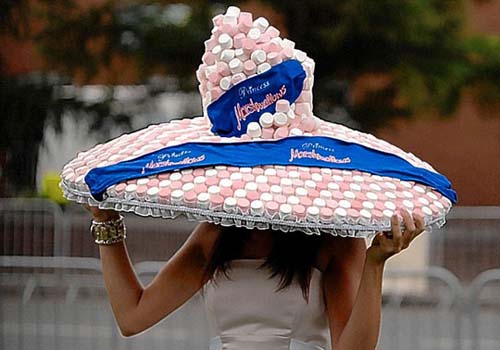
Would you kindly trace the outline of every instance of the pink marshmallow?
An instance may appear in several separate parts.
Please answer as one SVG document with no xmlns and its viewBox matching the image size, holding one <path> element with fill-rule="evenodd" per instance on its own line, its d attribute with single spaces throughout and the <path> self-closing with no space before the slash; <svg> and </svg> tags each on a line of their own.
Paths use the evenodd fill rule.
<svg viewBox="0 0 500 350">
<path fill-rule="evenodd" d="M 222 24 L 223 18 L 224 16 L 221 14 L 220 14 L 216 15 L 216 16 L 212 18 L 212 23 L 213 21 L 214 26 L 220 26 Z"/>
<path fill-rule="evenodd" d="M 240 14 L 238 20 L 238 29 L 242 32 L 246 34 L 253 26 L 253 17 L 251 13 L 247 12 L 240 12 Z"/>
<path fill-rule="evenodd" d="M 210 209 L 221 209 L 224 202 L 224 197 L 220 195 L 211 195 L 210 198 Z"/>
<path fill-rule="evenodd" d="M 257 175 L 263 175 L 264 173 L 264 169 L 256 167 L 252 169 L 252 174 Z"/>
<path fill-rule="evenodd" d="M 233 182 L 233 183 L 231 187 L 233 190 L 234 191 L 238 189 L 243 189 L 245 186 L 245 182 L 241 180 L 236 180 L 234 181 Z"/>
<path fill-rule="evenodd" d="M 138 186 L 136 190 L 136 194 L 137 196 L 142 198 L 143 196 L 144 198 L 146 191 L 147 193 L 148 187 L 144 185 L 143 185 L 139 186 Z"/>
<path fill-rule="evenodd" d="M 272 38 L 270 34 L 266 33 L 265 33 L 260 36 L 260 38 L 256 41 L 259 43 L 263 44 L 269 42 Z"/>
<path fill-rule="evenodd" d="M 315 189 L 310 188 L 306 190 L 308 191 L 308 196 L 311 198 L 315 198 L 319 197 L 319 191 L 318 191 Z"/>
<path fill-rule="evenodd" d="M 282 127 L 277 128 L 273 135 L 274 139 L 278 139 L 287 137 L 289 133 L 288 127 L 284 126 Z"/>
<path fill-rule="evenodd" d="M 184 199 L 187 204 L 193 205 L 195 202 L 197 197 L 197 193 L 194 191 L 189 191 L 184 194 Z"/>
<path fill-rule="evenodd" d="M 168 203 L 170 198 L 171 190 L 169 187 L 165 187 L 167 188 L 162 188 L 159 192 L 159 202 L 163 204 L 167 204 Z"/>
<path fill-rule="evenodd" d="M 281 50 L 281 55 L 283 59 L 283 60 L 287 60 L 292 58 L 294 54 L 293 49 L 289 48 L 291 47 L 287 47 Z"/>
<path fill-rule="evenodd" d="M 290 109 L 290 105 L 289 101 L 285 99 L 281 99 L 276 102 L 276 112 L 280 112 L 287 113 Z"/>
<path fill-rule="evenodd" d="M 279 204 L 273 201 L 270 201 L 265 204 L 267 214 L 272 217 L 273 216 L 278 212 Z"/>
<path fill-rule="evenodd" d="M 172 190 L 181 189 L 183 184 L 181 181 L 173 181 L 170 186 L 170 187 Z"/>
<path fill-rule="evenodd" d="M 260 193 L 256 191 L 248 191 L 247 194 L 246 198 L 251 201 L 258 200 L 260 197 Z"/>
<path fill-rule="evenodd" d="M 247 36 L 243 33 L 239 33 L 235 35 L 233 41 L 233 45 L 235 49 L 238 49 L 243 47 L 243 41 L 246 37 Z"/>
<path fill-rule="evenodd" d="M 213 101 L 220 97 L 222 95 L 223 91 L 220 87 L 217 86 L 210 91 L 212 100 Z"/>
<path fill-rule="evenodd" d="M 253 174 L 247 173 L 243 174 L 242 177 L 243 181 L 250 182 L 254 181 L 255 178 Z"/>
<path fill-rule="evenodd" d="M 268 177 L 268 184 L 271 185 L 279 185 L 281 181 L 280 177 L 276 176 L 272 176 Z"/>
<path fill-rule="evenodd" d="M 218 84 L 221 78 L 221 75 L 216 72 L 213 72 L 209 74 L 209 78 L 208 79 L 211 83 L 216 84 Z"/>
<path fill-rule="evenodd" d="M 293 217 L 294 215 L 297 219 L 301 219 L 305 217 L 305 214 L 306 210 L 304 206 L 299 204 L 293 206 Z"/>
<path fill-rule="evenodd" d="M 301 124 L 304 131 L 309 132 L 311 132 L 315 130 L 316 128 L 316 122 L 314 118 L 312 117 L 308 117 L 304 119 Z"/>
<path fill-rule="evenodd" d="M 307 116 L 311 116 L 312 114 L 312 109 L 310 104 L 305 102 L 299 103 L 301 102 L 296 102 L 295 105 L 295 114 L 301 117 L 304 115 Z"/>
<path fill-rule="evenodd" d="M 300 96 L 297 98 L 296 102 L 306 102 L 310 103 L 314 100 L 313 99 L 312 91 L 308 90 L 303 90 Z"/>
<path fill-rule="evenodd" d="M 250 206 L 250 203 L 248 199 L 244 198 L 239 198 L 237 201 L 237 206 L 238 206 L 240 211 L 244 214 L 247 214 Z"/>
<path fill-rule="evenodd" d="M 306 207 L 307 207 L 311 206 L 313 201 L 312 202 L 311 198 L 307 197 L 301 197 L 300 200 L 302 205 Z"/>
<path fill-rule="evenodd" d="M 221 28 L 222 32 L 225 33 L 229 34 L 231 36 L 235 36 L 239 31 L 238 27 L 234 25 L 228 24 L 223 24 Z"/>
<path fill-rule="evenodd" d="M 313 87 L 313 79 L 309 78 L 306 78 L 304 81 L 303 89 L 306 90 L 311 90 Z"/>
<path fill-rule="evenodd" d="M 359 211 L 353 208 L 349 208 L 348 210 L 347 208 L 347 213 L 350 217 L 354 219 L 359 218 L 360 214 Z"/>
<path fill-rule="evenodd" d="M 246 75 L 250 75 L 255 74 L 257 68 L 256 63 L 251 60 L 248 60 L 244 62 L 244 71 Z"/>
<path fill-rule="evenodd" d="M 260 193 L 264 193 L 269 192 L 270 188 L 271 187 L 267 184 L 261 183 L 262 184 L 258 184 L 258 190 Z"/>
<path fill-rule="evenodd" d="M 215 37 L 211 37 L 211 38 L 205 41 L 204 44 L 206 51 L 211 51 L 218 43 Z"/>
<path fill-rule="evenodd" d="M 231 74 L 231 72 L 229 66 L 226 62 L 220 61 L 218 62 L 217 63 L 217 73 L 218 73 L 222 76 L 227 76 Z"/>
<path fill-rule="evenodd" d="M 207 186 L 204 184 L 199 184 L 194 187 L 194 192 L 198 194 L 204 192 L 208 191 L 207 190 Z"/>
<path fill-rule="evenodd" d="M 274 196 L 273 199 L 276 203 L 281 204 L 285 204 L 287 201 L 287 197 L 281 194 L 278 194 Z"/>
<path fill-rule="evenodd" d="M 295 189 L 292 187 L 284 187 L 283 190 L 283 194 L 286 196 L 291 196 L 295 194 Z"/>
<path fill-rule="evenodd" d="M 245 54 L 250 55 L 254 50 L 256 46 L 256 44 L 254 40 L 247 38 L 243 40 L 243 44 L 242 48 L 245 53 Z"/>
<path fill-rule="evenodd" d="M 218 40 L 219 36 L 223 34 L 224 32 L 222 30 L 222 26 L 219 26 L 215 28 L 214 29 L 212 33 L 213 37 L 217 40 Z"/>
<path fill-rule="evenodd" d="M 219 179 L 228 178 L 230 177 L 230 175 L 229 171 L 225 170 L 219 170 L 217 174 L 217 176 Z"/>
<path fill-rule="evenodd" d="M 233 194 L 233 190 L 229 187 L 222 187 L 220 191 L 220 195 L 224 197 L 224 198 L 231 197 Z"/>
<path fill-rule="evenodd" d="M 263 128 L 262 131 L 262 136 L 260 136 L 264 139 L 272 139 L 274 134 L 274 128 L 272 127 L 268 127 L 270 128 Z"/>
<path fill-rule="evenodd" d="M 280 31 L 276 28 L 272 26 L 270 26 L 266 29 L 265 34 L 267 35 L 271 38 L 275 38 L 279 36 L 280 35 Z"/>
<path fill-rule="evenodd" d="M 273 52 L 280 53 L 282 49 L 277 43 L 273 42 L 269 42 L 264 44 L 263 45 L 263 49 L 267 52 Z"/>
<path fill-rule="evenodd" d="M 192 182 L 194 178 L 192 174 L 184 174 L 182 177 L 182 182 L 184 183 L 188 183 Z"/>
<path fill-rule="evenodd" d="M 273 66 L 278 64 L 282 62 L 282 58 L 280 54 L 276 52 L 269 52 L 267 56 L 268 62 Z"/>
<path fill-rule="evenodd" d="M 246 80 L 247 76 L 243 73 L 237 73 L 232 76 L 232 84 L 235 85 L 244 80 Z"/>
<path fill-rule="evenodd" d="M 208 65 L 212 65 L 215 64 L 216 60 L 216 55 L 215 55 L 211 52 L 208 51 L 203 54 L 202 59 L 203 62 Z"/>
</svg>

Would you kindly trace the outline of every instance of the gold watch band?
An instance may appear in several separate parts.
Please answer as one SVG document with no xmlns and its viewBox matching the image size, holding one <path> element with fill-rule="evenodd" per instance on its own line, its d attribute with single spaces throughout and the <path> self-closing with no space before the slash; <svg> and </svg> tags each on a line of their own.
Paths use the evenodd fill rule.
<svg viewBox="0 0 500 350">
<path fill-rule="evenodd" d="M 106 221 L 101 222 L 93 220 L 90 229 L 92 235 L 96 244 L 103 245 L 108 245 L 116 243 L 122 241 L 126 238 L 126 229 L 123 220 L 124 218 L 121 214 L 118 219 L 114 220 Z"/>
</svg>

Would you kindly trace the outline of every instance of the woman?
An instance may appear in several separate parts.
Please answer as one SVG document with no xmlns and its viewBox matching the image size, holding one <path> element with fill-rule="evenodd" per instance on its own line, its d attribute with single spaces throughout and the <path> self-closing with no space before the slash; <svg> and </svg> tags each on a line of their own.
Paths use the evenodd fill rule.
<svg viewBox="0 0 500 350">
<path fill-rule="evenodd" d="M 143 287 L 133 269 L 124 241 L 109 245 L 100 245 L 100 253 L 105 284 L 115 318 L 123 336 L 127 337 L 140 333 L 154 325 L 182 305 L 197 292 L 203 289 L 203 293 L 212 293 L 212 303 L 214 293 L 227 293 L 216 301 L 227 305 L 214 308 L 230 314 L 249 312 L 248 318 L 242 317 L 238 320 L 253 324 L 249 327 L 240 323 L 240 333 L 257 334 L 273 334 L 284 330 L 266 330 L 267 324 L 271 328 L 280 323 L 273 323 L 272 318 L 285 318 L 288 311 L 294 313 L 296 325 L 292 332 L 303 334 L 295 339 L 282 335 L 245 337 L 245 334 L 233 334 L 225 338 L 215 337 L 218 342 L 211 343 L 211 348 L 222 348 L 223 343 L 230 349 L 323 349 L 321 334 L 323 325 L 321 317 L 325 318 L 332 350 L 373 349 L 377 346 L 380 324 L 382 278 L 385 262 L 388 258 L 406 248 L 425 229 L 422 217 L 402 209 L 400 213 L 404 221 L 405 231 L 401 230 L 398 217 L 394 215 L 391 220 L 391 232 L 377 233 L 370 247 L 366 250 L 365 241 L 360 239 L 337 237 L 331 235 L 309 236 L 301 233 L 295 248 L 301 248 L 302 254 L 291 251 L 292 256 L 282 249 L 291 233 L 255 230 L 243 232 L 235 228 L 224 228 L 208 223 L 199 224 L 183 245 L 166 264 L 147 287 Z M 270 278 L 262 278 L 268 271 L 256 269 L 252 263 L 237 264 L 236 276 L 250 276 L 252 283 L 245 288 L 240 288 L 238 278 L 224 279 L 220 272 L 231 278 L 233 271 L 229 272 L 232 262 L 257 262 L 261 265 L 270 267 Z M 91 207 L 91 211 L 95 221 L 108 221 L 119 218 L 118 212 Z M 263 295 L 261 286 L 270 281 L 276 284 L 276 276 L 279 282 L 273 298 L 269 298 L 269 293 Z M 300 313 L 295 305 L 299 304 L 298 294 L 280 294 L 280 291 L 295 291 L 301 291 L 305 300 Z M 228 318 L 234 321 L 234 315 L 219 315 L 219 328 Z M 315 270 L 321 275 L 320 284 L 313 285 L 312 280 Z M 322 303 L 322 307 L 314 309 L 310 297 L 314 297 Z M 284 262 L 298 261 L 294 268 L 279 265 Z M 257 309 L 270 315 L 256 320 Z M 318 334 L 318 341 L 308 340 L 308 333 Z M 320 288 L 320 294 L 310 295 L 315 286 Z M 311 284 L 304 283 L 304 277 L 309 277 Z M 297 277 L 298 283 L 291 280 L 289 276 Z M 240 295 L 230 295 L 232 289 Z M 288 298 L 281 305 L 280 298 Z M 234 250 L 229 249 L 232 243 L 236 246 Z"/>
</svg>

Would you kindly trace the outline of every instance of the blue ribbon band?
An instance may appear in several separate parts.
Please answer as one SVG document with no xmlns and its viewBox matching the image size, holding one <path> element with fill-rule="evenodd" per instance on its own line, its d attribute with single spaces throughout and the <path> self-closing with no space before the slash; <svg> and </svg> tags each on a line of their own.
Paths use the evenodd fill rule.
<svg viewBox="0 0 500 350">
<path fill-rule="evenodd" d="M 105 191 L 110 186 L 131 179 L 146 177 L 156 174 L 189 168 L 206 167 L 221 165 L 248 167 L 271 165 L 319 167 L 364 171 L 368 173 L 421 183 L 432 187 L 455 204 L 457 200 L 457 196 L 449 181 L 444 175 L 414 166 L 402 158 L 396 155 L 372 149 L 361 145 L 323 136 L 294 136 L 277 140 L 231 143 L 221 143 L 193 142 L 164 148 L 136 158 L 108 166 L 91 169 L 85 177 L 85 181 L 89 187 L 92 196 L 99 201 L 103 201 Z"/>
<path fill-rule="evenodd" d="M 298 60 L 287 60 L 258 75 L 243 81 L 235 85 L 207 107 L 207 114 L 213 126 L 211 130 L 214 133 L 224 137 L 240 136 L 246 133 L 247 125 L 253 121 L 258 121 L 261 115 L 266 112 L 275 113 L 276 101 L 282 99 L 286 99 L 292 104 L 302 92 L 304 80 L 307 74 Z"/>
</svg>

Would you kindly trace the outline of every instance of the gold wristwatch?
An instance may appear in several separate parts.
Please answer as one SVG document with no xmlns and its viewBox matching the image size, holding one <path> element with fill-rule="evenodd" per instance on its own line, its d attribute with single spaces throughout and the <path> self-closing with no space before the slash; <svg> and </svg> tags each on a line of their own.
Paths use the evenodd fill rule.
<svg viewBox="0 0 500 350">
<path fill-rule="evenodd" d="M 103 245 L 108 245 L 116 243 L 122 241 L 126 238 L 126 230 L 123 219 L 124 218 L 121 214 L 118 219 L 107 221 L 100 222 L 98 221 L 92 220 L 92 224 L 90 230 L 96 244 Z"/>
</svg>

